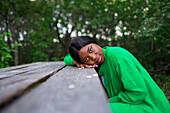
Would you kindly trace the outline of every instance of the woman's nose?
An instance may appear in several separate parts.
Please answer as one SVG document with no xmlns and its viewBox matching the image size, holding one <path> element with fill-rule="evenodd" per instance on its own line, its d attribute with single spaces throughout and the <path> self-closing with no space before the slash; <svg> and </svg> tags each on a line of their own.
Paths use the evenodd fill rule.
<svg viewBox="0 0 170 113">
<path fill-rule="evenodd" d="M 90 54 L 91 59 L 94 61 L 96 60 L 96 55 L 94 54 Z"/>
</svg>

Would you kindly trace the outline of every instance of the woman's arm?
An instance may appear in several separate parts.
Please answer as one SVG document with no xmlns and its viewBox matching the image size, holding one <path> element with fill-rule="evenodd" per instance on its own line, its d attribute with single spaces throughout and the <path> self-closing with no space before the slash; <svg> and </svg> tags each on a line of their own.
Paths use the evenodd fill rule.
<svg viewBox="0 0 170 113">
<path fill-rule="evenodd" d="M 124 103 L 137 104 L 142 102 L 145 98 L 147 94 L 146 86 L 143 78 L 140 71 L 137 67 L 134 62 L 130 60 L 125 59 L 118 62 L 118 65 L 116 69 L 121 80 L 123 84 L 123 91 L 119 92 L 119 94 L 109 99 L 111 103 L 114 102 L 112 103 L 120 102 Z"/>
<path fill-rule="evenodd" d="M 71 65 L 69 66 L 74 65 L 75 65 L 79 68 L 85 68 L 83 67 L 90 68 L 99 67 L 96 65 L 89 65 L 77 63 L 71 56 L 70 54 L 67 54 L 64 59 L 64 63 L 67 65 Z"/>
<path fill-rule="evenodd" d="M 64 63 L 67 65 L 71 65 L 69 66 L 74 65 L 75 65 L 80 68 L 83 68 L 83 65 L 78 63 L 72 58 L 70 54 L 67 54 L 64 59 Z"/>
<path fill-rule="evenodd" d="M 67 65 L 76 65 L 73 63 L 76 63 L 72 61 L 74 61 L 70 54 L 67 54 L 64 59 L 64 63 Z"/>
</svg>

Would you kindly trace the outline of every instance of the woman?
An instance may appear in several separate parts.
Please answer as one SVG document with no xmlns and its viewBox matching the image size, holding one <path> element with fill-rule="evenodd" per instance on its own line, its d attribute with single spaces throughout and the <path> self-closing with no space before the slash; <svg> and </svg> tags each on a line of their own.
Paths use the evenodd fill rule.
<svg viewBox="0 0 170 113">
<path fill-rule="evenodd" d="M 131 53 L 124 49 L 120 47 L 107 47 L 102 48 L 99 46 L 97 44 L 93 39 L 87 36 L 81 36 L 72 40 L 69 49 L 69 54 L 65 57 L 64 61 L 67 65 L 71 65 L 75 64 L 79 67 L 96 67 L 101 64 L 99 71 L 99 75 L 104 75 L 104 83 L 106 90 L 107 90 L 110 102 L 109 105 L 114 113 L 169 113 L 170 109 L 169 103 L 164 94 L 162 91 L 153 80 L 148 73 Z"/>
</svg>

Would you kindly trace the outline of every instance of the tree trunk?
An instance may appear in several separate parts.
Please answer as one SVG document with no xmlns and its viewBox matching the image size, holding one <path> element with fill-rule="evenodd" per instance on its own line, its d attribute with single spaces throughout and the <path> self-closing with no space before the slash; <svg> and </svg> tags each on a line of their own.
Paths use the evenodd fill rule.
<svg viewBox="0 0 170 113">
<path fill-rule="evenodd" d="M 18 51 L 18 46 L 15 46 L 14 49 L 15 49 L 14 56 L 14 62 L 15 66 L 19 64 Z"/>
<path fill-rule="evenodd" d="M 14 50 L 14 64 L 15 66 L 19 64 L 19 57 L 18 50 L 18 46 L 15 46 L 14 48 L 15 52 Z M 15 45 L 15 42 L 18 42 L 16 38 L 18 36 L 19 36 L 16 32 L 15 34 L 12 28 L 11 32 L 13 36 L 12 37 L 12 43 Z"/>
</svg>

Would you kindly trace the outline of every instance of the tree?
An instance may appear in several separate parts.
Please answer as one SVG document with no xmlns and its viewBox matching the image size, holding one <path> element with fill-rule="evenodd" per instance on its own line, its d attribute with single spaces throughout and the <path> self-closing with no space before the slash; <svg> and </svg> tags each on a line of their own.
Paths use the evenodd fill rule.
<svg viewBox="0 0 170 113">
<path fill-rule="evenodd" d="M 9 49 L 12 49 L 11 44 L 21 43 L 22 47 L 15 46 L 15 52 L 10 50 L 10 54 L 14 60 L 15 65 L 19 64 L 42 61 L 59 60 L 60 58 L 68 53 L 68 47 L 71 40 L 76 37 L 82 35 L 88 35 L 94 38 L 101 44 L 108 44 L 112 46 L 118 45 L 123 47 L 131 51 L 140 61 L 150 72 L 157 73 L 161 73 L 165 74 L 169 72 L 169 62 L 168 55 L 169 45 L 168 33 L 169 25 L 168 6 L 169 2 L 165 0 L 149 0 L 101 0 L 84 0 L 86 1 L 78 0 L 37 0 L 33 1 L 23 0 L 0 0 L 0 34 L 1 32 L 3 42 L 5 42 Z M 10 33 L 12 38 L 5 38 L 5 33 Z M 11 62 L 10 65 L 14 65 Z"/>
</svg>

